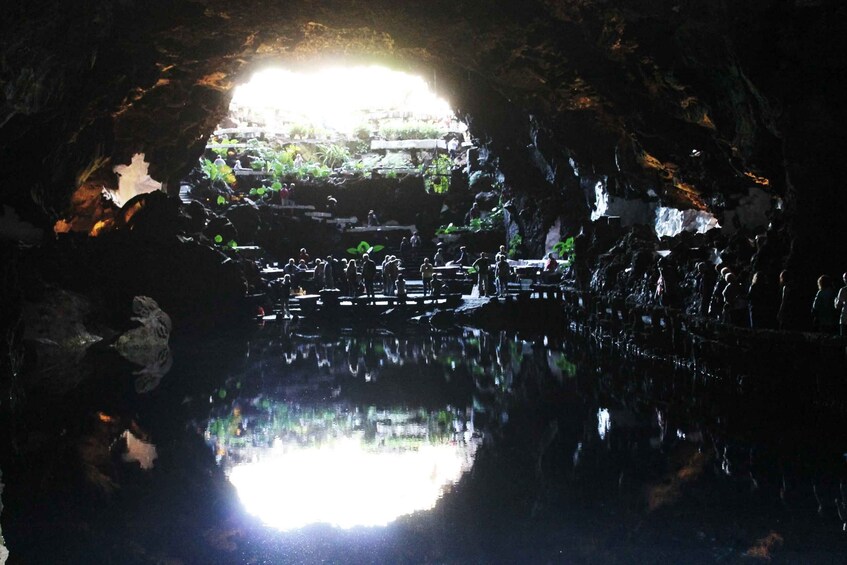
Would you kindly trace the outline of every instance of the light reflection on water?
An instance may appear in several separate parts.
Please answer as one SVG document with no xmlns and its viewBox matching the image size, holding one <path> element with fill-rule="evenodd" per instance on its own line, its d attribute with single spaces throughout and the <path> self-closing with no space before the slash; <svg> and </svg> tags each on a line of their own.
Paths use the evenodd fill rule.
<svg viewBox="0 0 847 565">
<path fill-rule="evenodd" d="M 215 444 L 217 453 L 246 510 L 270 526 L 282 530 L 290 530 L 316 523 L 326 523 L 343 529 L 358 526 L 383 526 L 400 516 L 433 507 L 446 488 L 455 483 L 471 468 L 480 437 L 474 433 L 472 413 L 448 408 L 436 411 L 421 409 L 363 410 L 341 406 L 305 407 L 292 403 L 266 400 L 260 403 L 261 411 L 247 418 L 238 407 L 226 418 L 212 420 L 206 437 Z"/>
<path fill-rule="evenodd" d="M 400 516 L 432 508 L 448 485 L 454 484 L 471 466 L 477 442 L 424 443 L 415 449 L 392 450 L 372 449 L 361 438 L 351 437 L 325 444 L 308 447 L 293 446 L 289 448 L 279 442 L 253 461 L 239 464 L 230 470 L 229 477 L 247 511 L 258 517 L 267 525 L 282 530 L 290 530 L 316 523 L 326 523 L 343 529 L 358 526 L 383 526 Z"/>
</svg>

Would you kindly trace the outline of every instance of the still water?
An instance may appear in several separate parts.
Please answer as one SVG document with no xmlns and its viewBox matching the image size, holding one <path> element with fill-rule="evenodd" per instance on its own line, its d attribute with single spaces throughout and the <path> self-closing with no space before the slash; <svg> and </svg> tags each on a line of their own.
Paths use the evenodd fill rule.
<svg viewBox="0 0 847 565">
<path fill-rule="evenodd" d="M 82 385 L 58 398 L 34 390 L 5 420 L 14 430 L 4 452 L 3 532 L 15 563 L 732 563 L 736 562 L 843 563 L 847 554 L 844 420 L 798 380 L 739 381 L 701 375 L 617 356 L 585 339 L 465 330 L 453 332 L 320 332 L 289 326 L 263 328 L 253 335 L 173 344 L 173 368 L 151 389 L 137 390 L 133 369 L 104 351 L 91 354 L 79 370 L 88 372 Z"/>
</svg>

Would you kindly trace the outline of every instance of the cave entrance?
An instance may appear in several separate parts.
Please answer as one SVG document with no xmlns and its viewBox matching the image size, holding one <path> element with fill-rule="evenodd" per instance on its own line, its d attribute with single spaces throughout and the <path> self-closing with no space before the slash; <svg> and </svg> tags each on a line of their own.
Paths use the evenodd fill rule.
<svg viewBox="0 0 847 565">
<path fill-rule="evenodd" d="M 440 225 L 453 222 L 450 195 L 460 193 L 459 186 L 467 186 L 467 156 L 472 145 L 467 125 L 458 118 L 448 102 L 436 94 L 423 78 L 377 66 L 346 66 L 296 71 L 279 68 L 264 68 L 234 90 L 228 112 L 210 136 L 201 160 L 181 184 L 180 196 L 187 204 L 197 200 L 231 223 L 205 227 L 217 245 L 236 247 L 259 246 L 276 262 L 299 256 L 299 249 L 307 248 L 318 257 L 359 255 L 358 249 L 384 249 L 386 255 L 401 250 L 404 239 L 434 238 Z M 455 210 L 463 216 L 464 203 Z"/>
<path fill-rule="evenodd" d="M 312 182 L 337 184 L 352 179 L 396 178 L 404 175 L 422 176 L 428 192 L 448 191 L 452 168 L 460 165 L 470 141 L 467 125 L 457 118 L 449 103 L 434 92 L 423 78 L 377 66 L 346 66 L 304 71 L 270 68 L 257 71 L 249 81 L 236 88 L 226 117 L 210 137 L 199 169 L 216 189 L 197 198 L 215 204 L 242 197 L 287 200 L 285 190 L 292 183 Z M 184 186 L 182 197 L 191 197 Z"/>
</svg>

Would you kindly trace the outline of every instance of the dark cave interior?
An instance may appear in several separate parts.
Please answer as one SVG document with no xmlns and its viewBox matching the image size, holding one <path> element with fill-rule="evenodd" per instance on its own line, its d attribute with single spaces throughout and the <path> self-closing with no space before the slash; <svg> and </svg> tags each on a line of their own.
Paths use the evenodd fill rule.
<svg viewBox="0 0 847 565">
<path fill-rule="evenodd" d="M 56 288 L 86 296 L 89 306 L 68 302 L 46 308 L 68 317 L 54 334 L 79 336 L 80 318 L 91 332 L 115 339 L 127 325 L 134 296 L 153 296 L 173 319 L 175 336 L 207 332 L 222 322 L 244 321 L 244 273 L 208 240 L 213 234 L 247 225 L 213 210 L 191 209 L 178 201 L 180 186 L 205 151 L 210 135 L 226 116 L 234 87 L 268 65 L 307 69 L 324 64 L 377 64 L 427 77 L 435 91 L 449 101 L 474 138 L 477 165 L 509 193 L 509 213 L 494 239 L 477 239 L 469 245 L 492 249 L 519 233 L 526 258 L 542 258 L 551 240 L 586 235 L 584 286 L 599 297 L 623 296 L 647 303 L 655 285 L 654 250 L 660 240 L 650 226 L 627 225 L 613 229 L 595 220 L 595 186 L 602 186 L 613 216 L 643 205 L 712 214 L 724 229 L 660 239 L 671 253 L 687 292 L 694 296 L 694 279 L 685 275 L 711 246 L 725 250 L 724 261 L 748 261 L 756 235 L 766 235 L 770 246 L 764 271 L 774 279 L 783 268 L 792 270 L 803 302 L 811 304 L 817 278 L 824 273 L 838 280 L 846 269 L 847 199 L 839 171 L 847 150 L 845 104 L 840 80 L 847 62 L 847 6 L 834 0 L 761 0 L 750 2 L 678 0 L 527 0 L 523 1 L 437 0 L 421 3 L 327 1 L 97 0 L 74 4 L 48 0 L 4 7 L 0 53 L 0 204 L 0 308 L 0 386 L 14 390 L 28 368 L 45 364 L 33 360 L 30 303 L 49 304 Z M 424 194 L 421 181 L 376 179 L 340 188 L 310 185 L 315 203 L 338 191 L 365 194 L 356 215 L 379 200 L 398 217 L 432 209 L 425 231 L 434 231 L 441 206 L 465 209 L 476 195 L 466 184 L 440 200 Z M 116 168 L 141 153 L 165 191 L 121 210 L 105 211 L 98 199 L 102 187 L 117 188 Z M 258 243 L 281 258 L 299 247 L 295 226 L 267 228 L 244 243 Z M 770 337 L 747 340 L 739 355 L 772 355 L 770 368 L 787 361 L 800 368 L 806 361 L 766 346 Z M 741 212 L 755 193 L 768 202 L 767 214 L 751 220 Z M 103 238 L 86 235 L 106 213 L 117 227 Z M 813 339 L 796 348 L 825 367 Z M 2 422 L 13 421 L 9 402 L 2 400 Z M 73 383 L 36 385 L 66 393 Z M 57 237 L 57 221 L 76 227 Z M 811 329 L 812 319 L 802 319 L 797 329 Z M 748 338 L 731 336 L 734 347 Z M 702 349 L 684 352 L 696 360 Z"/>
</svg>

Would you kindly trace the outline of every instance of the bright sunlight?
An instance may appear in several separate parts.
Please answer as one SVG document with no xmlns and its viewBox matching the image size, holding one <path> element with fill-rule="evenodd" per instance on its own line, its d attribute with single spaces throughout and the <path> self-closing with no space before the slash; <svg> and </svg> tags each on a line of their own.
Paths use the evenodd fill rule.
<svg viewBox="0 0 847 565">
<path fill-rule="evenodd" d="M 311 72 L 294 72 L 277 68 L 263 70 L 254 74 L 250 81 L 236 88 L 230 108 L 231 117 L 245 126 L 251 123 L 271 129 L 283 129 L 293 123 L 306 123 L 343 134 L 347 134 L 379 113 L 384 117 L 398 117 L 409 116 L 417 119 L 437 121 L 446 124 L 456 119 L 447 101 L 436 96 L 422 78 L 376 66 L 325 68 Z"/>
</svg>

